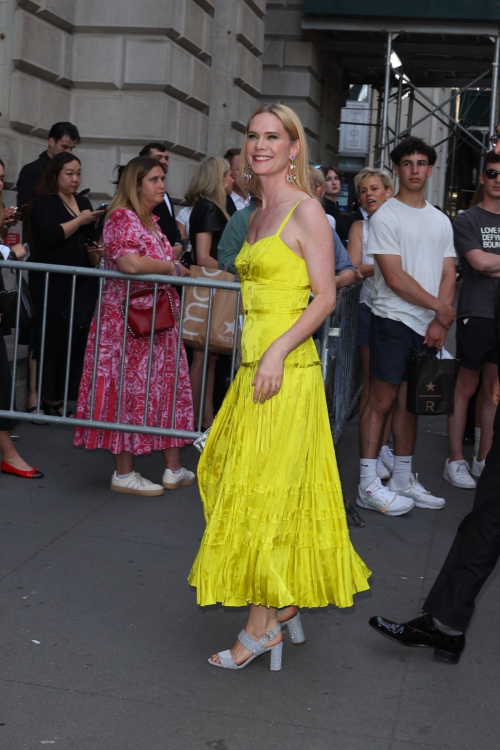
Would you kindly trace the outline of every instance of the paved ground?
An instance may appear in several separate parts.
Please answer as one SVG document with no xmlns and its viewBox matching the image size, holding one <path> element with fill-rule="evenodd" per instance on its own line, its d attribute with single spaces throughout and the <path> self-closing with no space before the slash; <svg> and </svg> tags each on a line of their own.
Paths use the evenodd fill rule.
<svg viewBox="0 0 500 750">
<path fill-rule="evenodd" d="M 373 571 L 371 592 L 359 596 L 350 611 L 315 611 L 303 614 L 308 642 L 303 648 L 285 648 L 283 672 L 271 674 L 265 657 L 238 674 L 212 669 L 205 661 L 210 652 L 230 646 L 243 622 L 241 611 L 212 608 L 201 612 L 186 579 L 204 527 L 201 507 L 195 487 L 144 500 L 112 493 L 108 488 L 112 465 L 109 454 L 74 449 L 68 428 L 19 426 L 22 453 L 47 473 L 44 480 L 30 482 L 0 475 L 0 577 L 2 657 L 0 667 L 0 749 L 29 750 L 45 746 L 60 750 L 268 750 L 418 750 L 497 750 L 499 745 L 500 644 L 496 635 L 500 603 L 500 583 L 495 576 L 482 596 L 466 651 L 458 667 L 433 661 L 429 651 L 400 649 L 374 634 L 366 623 L 372 613 L 407 618 L 416 613 L 442 562 L 457 525 L 472 504 L 472 493 L 453 489 L 441 479 L 446 450 L 443 418 L 421 423 L 415 462 L 421 480 L 448 499 L 444 511 L 415 510 L 401 518 L 388 518 L 364 510 L 365 528 L 351 530 L 354 544 Z M 357 423 L 351 421 L 337 453 L 345 490 L 352 498 L 357 480 Z M 150 478 L 160 477 L 161 467 L 157 456 L 138 460 L 140 470 Z M 197 464 L 194 448 L 184 454 L 190 468 Z"/>
</svg>

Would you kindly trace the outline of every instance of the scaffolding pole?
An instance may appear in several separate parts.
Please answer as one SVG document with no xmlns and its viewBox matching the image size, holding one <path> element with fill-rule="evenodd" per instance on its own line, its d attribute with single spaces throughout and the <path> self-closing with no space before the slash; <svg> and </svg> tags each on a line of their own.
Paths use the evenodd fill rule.
<svg viewBox="0 0 500 750">
<path fill-rule="evenodd" d="M 500 54 L 500 36 L 495 36 L 495 42 L 494 59 L 492 69 L 491 107 L 490 108 L 490 119 L 489 136 L 495 134 L 497 125 L 498 125 L 497 118 L 498 81 Z"/>
<path fill-rule="evenodd" d="M 397 98 L 396 106 L 395 127 L 395 134 L 396 140 L 395 145 L 397 145 L 399 140 L 399 136 L 401 129 L 401 116 L 402 104 L 403 82 L 403 75 L 401 71 L 399 75 Z"/>
<path fill-rule="evenodd" d="M 392 45 L 393 33 L 389 32 L 387 36 L 386 57 L 385 72 L 384 91 L 382 121 L 382 127 L 380 139 L 381 143 L 380 147 L 379 156 L 380 161 L 379 166 L 383 168 L 385 167 L 385 159 L 387 148 L 387 142 L 388 131 L 387 129 L 388 123 L 390 90 L 391 78 L 391 65 Z"/>
</svg>

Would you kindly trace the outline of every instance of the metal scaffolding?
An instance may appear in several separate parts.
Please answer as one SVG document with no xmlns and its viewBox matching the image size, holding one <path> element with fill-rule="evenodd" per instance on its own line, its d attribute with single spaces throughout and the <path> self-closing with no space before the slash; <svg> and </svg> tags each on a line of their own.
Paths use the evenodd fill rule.
<svg viewBox="0 0 500 750">
<path fill-rule="evenodd" d="M 302 27 L 320 50 L 336 53 L 344 71 L 344 86 L 366 84 L 379 92 L 378 108 L 375 125 L 375 162 L 391 170 L 389 154 L 392 146 L 426 120 L 433 118 L 447 129 L 431 144 L 436 147 L 448 143 L 448 191 L 456 189 L 457 177 L 454 170 L 463 171 L 463 160 L 454 158 L 456 150 L 463 148 L 473 153 L 467 159 L 475 164 L 470 173 L 482 168 L 484 155 L 489 148 L 489 138 L 497 130 L 499 105 L 498 82 L 500 55 L 500 21 L 492 3 L 473 9 L 467 3 L 447 2 L 447 18 L 437 17 L 443 8 L 437 5 L 426 6 L 429 15 L 419 18 L 404 18 L 405 8 L 393 0 L 384 0 L 379 7 L 365 13 L 357 7 L 356 16 L 347 0 L 304 0 Z M 489 116 L 479 119 L 470 114 L 485 91 L 489 91 L 490 105 Z M 442 97 L 441 88 L 451 89 L 444 101 L 434 101 Z M 425 111 L 415 117 L 415 105 Z"/>
</svg>

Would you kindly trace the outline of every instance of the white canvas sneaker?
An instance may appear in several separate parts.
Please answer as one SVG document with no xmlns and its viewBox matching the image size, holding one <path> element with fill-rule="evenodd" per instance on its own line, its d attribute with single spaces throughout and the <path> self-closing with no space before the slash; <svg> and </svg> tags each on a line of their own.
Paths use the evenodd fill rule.
<svg viewBox="0 0 500 750">
<path fill-rule="evenodd" d="M 477 461 L 477 453 L 473 458 L 471 473 L 472 476 L 479 478 L 484 468 L 485 464 L 485 458 L 481 461 Z"/>
<path fill-rule="evenodd" d="M 164 494 L 164 490 L 162 486 L 154 483 L 147 479 L 142 477 L 140 473 L 133 471 L 130 476 L 123 478 L 119 478 L 115 471 L 112 477 L 110 488 L 112 491 L 143 496 L 159 496 Z"/>
<path fill-rule="evenodd" d="M 476 482 L 470 473 L 468 463 L 464 460 L 450 461 L 448 458 L 445 463 L 443 478 L 455 487 L 466 489 L 476 489 Z"/>
<path fill-rule="evenodd" d="M 403 489 L 391 487 L 391 482 L 389 482 L 388 486 L 393 492 L 397 492 L 398 495 L 413 499 L 415 507 L 431 509 L 440 509 L 444 507 L 446 503 L 444 498 L 435 497 L 418 482 L 418 478 L 411 474 L 409 486 Z"/>
<path fill-rule="evenodd" d="M 406 513 L 414 507 L 414 503 L 412 499 L 398 494 L 383 486 L 378 476 L 368 485 L 364 491 L 359 486 L 356 501 L 358 506 L 376 511 L 391 516 L 398 516 Z"/>
<path fill-rule="evenodd" d="M 196 475 L 192 472 L 182 467 L 178 473 L 170 474 L 165 471 L 162 480 L 162 484 L 165 489 L 171 490 L 176 489 L 181 486 L 185 486 L 193 484 L 196 480 Z"/>
</svg>

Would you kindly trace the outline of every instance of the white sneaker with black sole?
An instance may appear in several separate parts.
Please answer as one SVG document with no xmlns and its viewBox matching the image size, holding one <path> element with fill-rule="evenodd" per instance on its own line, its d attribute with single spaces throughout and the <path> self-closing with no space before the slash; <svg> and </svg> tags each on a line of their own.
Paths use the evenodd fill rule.
<svg viewBox="0 0 500 750">
<path fill-rule="evenodd" d="M 472 476 L 471 476 L 468 463 L 464 460 L 450 461 L 448 458 L 445 463 L 443 478 L 455 487 L 466 489 L 476 489 L 476 482 Z"/>
<path fill-rule="evenodd" d="M 410 511 L 414 506 L 413 500 L 407 497 L 398 494 L 382 485 L 379 477 L 376 477 L 363 491 L 359 485 L 358 490 L 358 494 L 356 500 L 356 504 L 360 507 L 373 510 L 387 515 L 394 516 L 402 515 Z"/>
<path fill-rule="evenodd" d="M 418 482 L 418 478 L 411 474 L 410 483 L 407 487 L 403 489 L 391 487 L 392 479 L 387 486 L 394 492 L 397 492 L 398 494 L 413 500 L 416 507 L 428 509 L 440 509 L 444 507 L 446 503 L 444 498 L 435 497 Z"/>
<path fill-rule="evenodd" d="M 178 472 L 168 473 L 166 469 L 163 475 L 162 482 L 163 487 L 168 490 L 173 490 L 183 486 L 192 485 L 196 480 L 196 475 L 192 472 L 182 467 Z"/>
<path fill-rule="evenodd" d="M 471 475 L 478 478 L 480 477 L 485 465 L 485 458 L 481 461 L 477 461 L 477 453 L 473 458 L 471 471 Z"/>
<path fill-rule="evenodd" d="M 123 478 L 119 478 L 115 471 L 112 477 L 110 489 L 115 492 L 151 497 L 154 496 L 159 496 L 164 494 L 164 490 L 162 486 L 154 483 L 147 479 L 142 477 L 140 473 L 134 471 L 128 476 Z"/>
</svg>

